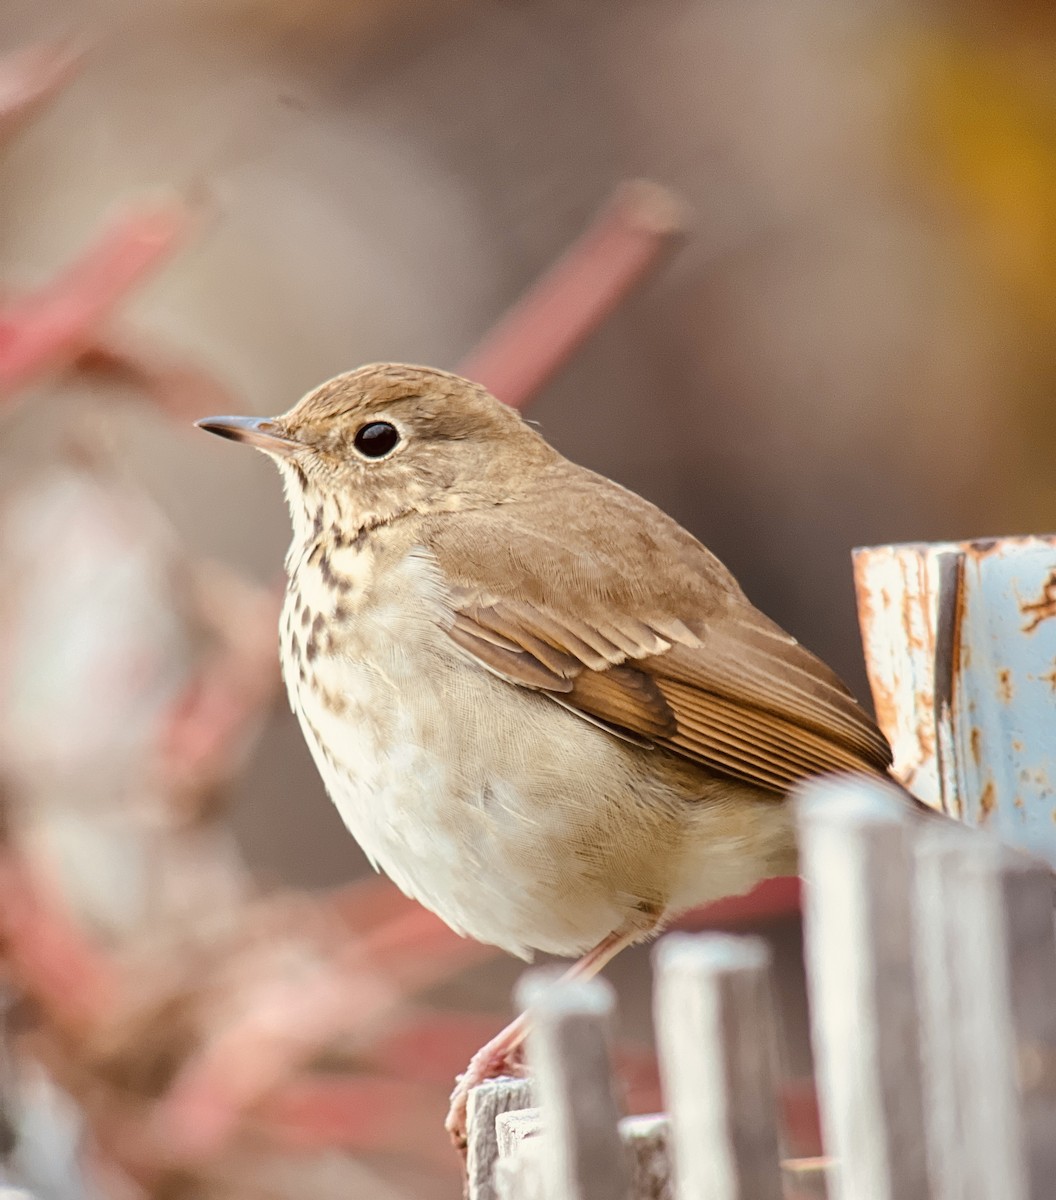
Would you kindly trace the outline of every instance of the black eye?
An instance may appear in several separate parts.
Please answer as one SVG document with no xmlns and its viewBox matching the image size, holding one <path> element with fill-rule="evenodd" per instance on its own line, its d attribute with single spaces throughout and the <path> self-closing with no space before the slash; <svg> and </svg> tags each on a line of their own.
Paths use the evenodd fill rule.
<svg viewBox="0 0 1056 1200">
<path fill-rule="evenodd" d="M 360 428 L 354 438 L 354 445 L 357 451 L 368 458 L 381 458 L 391 452 L 399 442 L 400 436 L 397 430 L 392 424 L 385 422 L 373 422 Z"/>
</svg>

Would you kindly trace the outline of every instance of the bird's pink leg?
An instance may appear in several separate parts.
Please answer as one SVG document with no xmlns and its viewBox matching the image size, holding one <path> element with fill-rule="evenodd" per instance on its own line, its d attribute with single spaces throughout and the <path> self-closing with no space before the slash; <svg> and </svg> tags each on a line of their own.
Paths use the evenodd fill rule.
<svg viewBox="0 0 1056 1200">
<path fill-rule="evenodd" d="M 464 1073 L 459 1076 L 451 1098 L 445 1126 L 455 1146 L 462 1152 L 466 1146 L 466 1121 L 468 1093 L 485 1081 L 504 1075 L 524 1075 L 523 1047 L 531 1025 L 527 1014 L 523 1013 L 473 1055 Z M 612 933 L 569 968 L 560 981 L 592 978 L 624 948 L 642 936 L 641 927 Z"/>
</svg>

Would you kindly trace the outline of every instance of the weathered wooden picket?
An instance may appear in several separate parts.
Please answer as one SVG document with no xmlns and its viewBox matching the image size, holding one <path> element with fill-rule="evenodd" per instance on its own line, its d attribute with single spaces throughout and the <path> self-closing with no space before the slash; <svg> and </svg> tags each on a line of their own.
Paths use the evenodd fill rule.
<svg viewBox="0 0 1056 1200">
<path fill-rule="evenodd" d="M 528 1052 L 532 1083 L 504 1079 L 475 1090 L 470 1099 L 470 1200 L 777 1200 L 784 1195 L 828 1196 L 830 1200 L 1052 1200 L 1056 1195 L 1056 926 L 1049 836 L 1032 841 L 1023 821 L 1014 840 L 1034 854 L 1008 848 L 988 831 L 916 816 L 892 785 L 847 777 L 806 784 L 796 797 L 804 878 L 804 926 L 816 1078 L 827 1159 L 810 1165 L 783 1163 L 776 1091 L 776 1033 L 768 946 L 759 939 L 712 934 L 667 936 L 656 946 L 654 1005 L 666 1114 L 621 1119 L 607 1051 L 614 996 L 604 981 L 562 982 L 544 972 L 528 973 L 517 996 L 534 1014 Z M 976 673 L 1022 652 L 1006 644 L 1016 634 L 1002 603 L 1025 614 L 1024 637 L 1033 633 L 1029 594 L 1008 586 L 995 600 L 980 589 L 965 601 L 964 561 L 951 578 L 960 598 L 945 616 L 932 607 L 931 640 L 904 650 L 918 676 L 931 670 L 932 690 L 903 686 L 892 651 L 878 668 L 878 647 L 895 645 L 898 635 L 876 615 L 860 558 L 859 586 L 873 682 L 886 670 L 885 725 L 939 730 L 931 777 L 938 800 L 983 825 L 988 814 L 971 791 L 983 776 L 968 725 L 985 710 Z M 1050 694 L 1045 721 L 1002 713 L 986 719 L 991 778 L 1008 778 L 1008 758 L 1056 759 L 1056 706 Z M 1021 550 L 1046 580 L 1056 564 L 1054 543 L 1033 538 L 1010 545 L 1008 557 Z M 910 630 L 900 598 L 882 584 L 890 620 Z M 1021 675 L 1040 676 L 1055 665 L 1022 660 Z M 993 569 L 1010 574 L 1007 556 L 996 555 Z M 1037 800 L 1052 808 L 1053 795 L 1042 788 Z M 925 547 L 899 549 L 926 561 Z"/>
</svg>

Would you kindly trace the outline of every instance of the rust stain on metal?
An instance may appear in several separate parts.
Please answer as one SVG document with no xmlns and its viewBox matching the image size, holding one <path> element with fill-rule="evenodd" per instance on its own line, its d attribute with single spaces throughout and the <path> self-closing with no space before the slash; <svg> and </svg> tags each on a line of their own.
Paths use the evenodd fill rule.
<svg viewBox="0 0 1056 1200">
<path fill-rule="evenodd" d="M 857 602 L 859 607 L 860 623 L 864 629 L 873 629 L 876 615 L 870 597 L 870 591 L 867 581 L 867 565 L 865 555 L 855 555 L 852 564 L 852 570 Z"/>
<path fill-rule="evenodd" d="M 1007 544 L 1008 539 L 998 538 L 988 538 L 962 543 L 961 552 L 977 560 L 984 558 L 994 553 Z"/>
<path fill-rule="evenodd" d="M 936 751 L 936 740 L 934 727 L 924 720 L 917 720 L 915 724 L 915 734 L 919 748 L 922 762 L 934 756 Z M 927 690 L 917 690 L 915 697 L 915 710 L 919 713 L 927 713 L 933 705 L 933 697 Z"/>
<path fill-rule="evenodd" d="M 1013 801 L 1014 807 L 1019 810 L 1023 810 L 1025 806 L 1022 797 L 1016 794 Z"/>
<path fill-rule="evenodd" d="M 901 622 L 905 638 L 905 645 L 917 651 L 924 651 L 929 648 L 915 631 L 913 625 L 911 606 L 907 603 L 903 603 L 901 610 Z"/>
<path fill-rule="evenodd" d="M 978 726 L 973 726 L 970 732 L 970 749 L 973 760 L 977 767 L 981 765 L 981 742 L 982 740 L 981 731 Z"/>
<path fill-rule="evenodd" d="M 1022 753 L 1024 746 L 1023 742 L 1019 739 L 1013 739 L 1011 744 L 1014 752 L 1018 753 Z"/>
<path fill-rule="evenodd" d="M 991 814 L 996 806 L 996 793 L 993 781 L 991 780 L 986 784 L 980 797 L 980 824 L 984 824 Z"/>
<path fill-rule="evenodd" d="M 1049 782 L 1048 774 L 1047 770 L 1043 767 L 1038 766 L 1033 768 L 1023 768 L 1019 773 L 1019 777 L 1024 783 L 1032 785 L 1039 790 L 1044 790 L 1048 788 Z"/>
<path fill-rule="evenodd" d="M 1009 704 L 1012 700 L 1013 696 L 1012 673 L 1009 668 L 1001 668 L 998 672 L 999 693 L 1002 700 Z"/>
<path fill-rule="evenodd" d="M 868 670 L 868 661 L 867 668 L 873 697 L 876 721 L 889 740 L 893 739 L 897 730 L 898 718 L 898 707 L 896 699 L 892 691 L 885 686 L 879 674 Z"/>
<path fill-rule="evenodd" d="M 876 721 L 889 740 L 894 739 L 898 723 L 898 706 L 893 691 L 884 684 L 882 672 L 873 661 L 871 640 L 867 637 L 862 640 L 867 673 L 873 698 Z M 866 565 L 863 558 L 855 558 L 853 568 L 860 627 L 864 630 L 876 629 L 876 614 L 866 580 Z M 890 596 L 885 590 L 883 594 L 885 603 L 890 608 Z"/>
<path fill-rule="evenodd" d="M 1024 626 L 1023 633 L 1033 633 L 1041 623 L 1048 618 L 1056 616 L 1056 569 L 1052 569 L 1043 587 L 1041 597 L 1038 601 L 1020 603 L 1021 613 L 1025 616 L 1030 615 L 1030 622 Z"/>
<path fill-rule="evenodd" d="M 1053 667 L 1048 673 L 1039 676 L 1040 682 L 1047 683 L 1052 691 L 1056 692 L 1056 660 L 1054 660 Z"/>
</svg>

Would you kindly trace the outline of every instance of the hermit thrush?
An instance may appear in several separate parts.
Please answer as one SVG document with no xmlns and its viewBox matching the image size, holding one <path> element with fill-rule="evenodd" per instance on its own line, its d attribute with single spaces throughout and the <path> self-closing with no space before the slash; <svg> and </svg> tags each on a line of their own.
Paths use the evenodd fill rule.
<svg viewBox="0 0 1056 1200">
<path fill-rule="evenodd" d="M 281 659 L 289 696 L 319 771 L 344 820 L 374 865 L 459 932 L 528 958 L 533 950 L 583 957 L 573 970 L 590 972 L 685 909 L 796 869 L 792 819 L 783 799 L 791 784 L 811 774 L 835 771 L 886 772 L 891 754 L 883 737 L 832 671 L 752 606 L 724 566 L 683 528 L 644 499 L 566 459 L 482 387 L 440 370 L 374 364 L 337 377 L 273 420 L 222 416 L 199 421 L 201 428 L 266 451 L 280 467 L 295 531 L 286 562 L 289 581 L 281 622 Z M 524 1034 L 518 1021 L 476 1056 L 455 1095 L 448 1126 L 461 1135 L 466 1088 L 504 1067 Z"/>
</svg>

